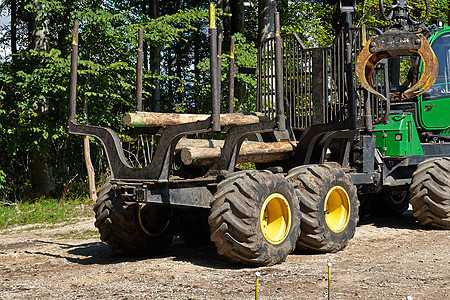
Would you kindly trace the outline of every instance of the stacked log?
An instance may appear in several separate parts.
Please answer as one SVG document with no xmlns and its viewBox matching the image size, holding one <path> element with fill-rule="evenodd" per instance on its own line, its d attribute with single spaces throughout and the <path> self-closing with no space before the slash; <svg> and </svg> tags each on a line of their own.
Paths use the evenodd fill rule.
<svg viewBox="0 0 450 300">
<path fill-rule="evenodd" d="M 297 143 L 295 142 L 276 142 L 270 143 L 247 141 L 243 142 L 239 152 L 237 163 L 244 163 L 249 162 L 262 163 L 290 159 L 294 154 Z M 184 164 L 188 165 L 192 164 L 201 165 L 209 165 L 216 159 L 220 157 L 224 141 L 214 140 L 181 139 L 176 148 L 181 152 L 181 159 Z"/>
<path fill-rule="evenodd" d="M 214 148 L 216 147 L 223 148 L 225 141 L 223 140 L 201 139 L 195 139 L 184 138 L 180 139 L 176 146 L 176 151 L 179 151 L 184 148 L 193 148 L 191 147 L 200 148 Z M 246 145 L 257 144 L 261 144 L 260 142 L 252 141 L 245 141 L 242 143 Z"/>
<path fill-rule="evenodd" d="M 212 116 L 208 114 L 188 114 L 166 113 L 144 112 L 134 112 L 132 113 L 127 113 L 123 119 L 124 124 L 133 127 L 162 127 L 166 126 L 190 123 L 199 121 L 203 121 Z M 220 114 L 220 122 L 221 126 L 252 124 L 259 122 L 259 117 L 252 115 L 246 115 L 238 113 L 234 113 L 230 114 Z"/>
</svg>

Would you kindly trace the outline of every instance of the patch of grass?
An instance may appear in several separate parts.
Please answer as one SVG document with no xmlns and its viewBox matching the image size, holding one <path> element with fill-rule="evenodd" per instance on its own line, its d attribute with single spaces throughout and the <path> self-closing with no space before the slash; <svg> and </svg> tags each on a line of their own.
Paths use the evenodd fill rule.
<svg viewBox="0 0 450 300">
<path fill-rule="evenodd" d="M 98 238 L 100 233 L 96 230 L 87 229 L 89 230 L 73 230 L 66 233 L 59 233 L 55 234 L 51 237 L 61 239 L 79 239 Z"/>
<path fill-rule="evenodd" d="M 238 163 L 236 166 L 237 169 L 244 170 L 255 170 L 256 168 L 254 163 L 250 162 L 246 163 Z"/>
<path fill-rule="evenodd" d="M 39 223 L 47 223 L 52 224 L 73 221 L 83 217 L 91 215 L 92 211 L 89 199 L 85 199 L 72 201 L 66 201 L 62 203 L 60 200 L 54 199 L 40 199 L 32 203 L 28 202 L 10 203 L 0 202 L 0 229 L 8 227 L 12 225 L 23 225 Z"/>
</svg>

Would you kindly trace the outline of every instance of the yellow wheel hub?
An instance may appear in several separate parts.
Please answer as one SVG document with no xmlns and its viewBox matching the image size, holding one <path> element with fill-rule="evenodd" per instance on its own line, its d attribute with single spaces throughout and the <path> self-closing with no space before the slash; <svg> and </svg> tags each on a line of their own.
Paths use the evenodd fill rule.
<svg viewBox="0 0 450 300">
<path fill-rule="evenodd" d="M 396 204 L 400 204 L 406 199 L 407 193 L 406 191 L 393 191 L 389 193 L 389 197 L 392 202 Z"/>
<path fill-rule="evenodd" d="M 160 235 L 166 230 L 170 223 L 170 219 L 165 211 L 156 209 L 153 213 L 153 217 L 146 215 L 145 212 L 143 214 L 143 209 L 145 205 L 141 204 L 138 207 L 138 221 L 141 228 L 144 233 L 151 237 L 155 237 Z"/>
<path fill-rule="evenodd" d="M 282 243 L 288 235 L 291 225 L 291 221 L 292 219 L 290 206 L 286 198 L 282 195 L 278 193 L 274 193 L 269 196 L 265 201 L 262 207 L 260 217 L 261 230 L 266 240 L 270 243 L 276 245 Z"/>
<path fill-rule="evenodd" d="M 324 208 L 325 221 L 330 230 L 336 233 L 340 233 L 345 229 L 348 224 L 350 217 L 350 202 L 349 197 L 345 189 L 339 186 L 334 186 L 328 193 L 325 199 Z"/>
</svg>

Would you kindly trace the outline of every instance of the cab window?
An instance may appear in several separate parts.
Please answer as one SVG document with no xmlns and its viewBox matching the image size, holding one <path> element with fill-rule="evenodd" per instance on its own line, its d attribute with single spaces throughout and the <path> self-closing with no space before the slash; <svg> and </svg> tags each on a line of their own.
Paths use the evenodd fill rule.
<svg viewBox="0 0 450 300">
<path fill-rule="evenodd" d="M 439 70 L 437 78 L 434 85 L 426 92 L 423 95 L 423 100 L 433 100 L 442 98 L 446 98 L 450 97 L 450 33 L 446 33 L 437 38 L 433 43 L 432 48 L 435 53 L 438 60 L 439 66 Z"/>
</svg>

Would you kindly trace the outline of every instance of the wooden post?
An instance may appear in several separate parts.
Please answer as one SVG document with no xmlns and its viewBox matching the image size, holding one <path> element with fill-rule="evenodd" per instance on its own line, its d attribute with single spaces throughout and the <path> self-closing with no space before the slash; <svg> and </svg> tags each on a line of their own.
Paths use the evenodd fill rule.
<svg viewBox="0 0 450 300">
<path fill-rule="evenodd" d="M 69 116 L 69 121 L 75 122 L 76 114 L 76 96 L 77 78 L 77 74 L 78 52 L 78 21 L 74 21 L 73 28 L 73 36 L 72 45 L 71 60 L 70 83 L 70 93 Z"/>
<path fill-rule="evenodd" d="M 142 111 L 142 87 L 143 65 L 143 29 L 139 29 L 138 32 L 138 49 L 136 77 L 136 100 L 137 98 L 136 109 L 138 111 Z"/>
<path fill-rule="evenodd" d="M 222 93 L 221 74 L 222 62 L 222 58 L 221 53 L 222 55 L 223 35 L 223 28 L 222 21 L 219 21 L 217 25 L 218 31 L 218 40 L 217 49 L 218 55 L 217 53 L 218 71 L 217 69 L 218 75 L 218 96 L 220 102 L 222 98 Z"/>
<path fill-rule="evenodd" d="M 282 46 L 282 42 L 280 34 L 280 18 L 278 12 L 276 12 L 274 17 L 275 21 L 275 73 L 276 95 L 277 117 L 277 126 L 279 131 L 286 130 L 285 119 L 284 102 L 283 79 L 283 69 Z"/>
<path fill-rule="evenodd" d="M 210 66 L 211 88 L 212 112 L 211 120 L 211 124 L 212 130 L 217 132 L 221 131 L 220 118 L 220 102 L 218 90 L 218 85 L 219 77 L 218 70 L 217 47 L 217 31 L 215 19 L 215 7 L 213 2 L 210 2 L 209 13 L 210 25 L 209 30 L 210 52 Z"/>
<path fill-rule="evenodd" d="M 231 38 L 230 51 L 229 72 L 229 84 L 228 105 L 228 111 L 229 113 L 233 113 L 234 109 L 234 88 L 235 84 L 234 80 L 235 72 L 235 61 L 234 54 L 235 46 L 235 42 L 234 38 Z"/>
<path fill-rule="evenodd" d="M 90 199 L 94 204 L 97 200 L 97 197 L 95 179 L 95 173 L 92 162 L 90 154 L 90 143 L 89 136 L 83 136 L 84 155 L 88 178 L 89 194 Z M 88 120 L 87 99 L 87 94 L 83 95 L 83 115 L 84 119 L 86 122 L 86 124 L 88 124 Z"/>
</svg>

